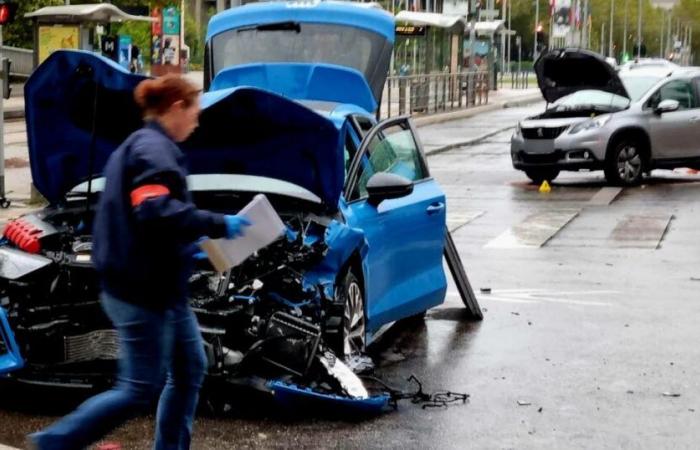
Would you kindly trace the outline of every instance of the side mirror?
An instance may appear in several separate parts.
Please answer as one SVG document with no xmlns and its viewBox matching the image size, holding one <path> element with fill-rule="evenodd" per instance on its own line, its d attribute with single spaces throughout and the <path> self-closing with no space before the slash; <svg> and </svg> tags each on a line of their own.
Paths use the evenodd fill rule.
<svg viewBox="0 0 700 450">
<path fill-rule="evenodd" d="M 677 111 L 680 107 L 679 101 L 668 99 L 660 102 L 654 110 L 654 112 L 658 115 L 665 113 Z"/>
<path fill-rule="evenodd" d="M 413 182 L 401 176 L 394 174 L 382 172 L 373 175 L 369 180 L 367 184 L 367 191 L 369 195 L 368 202 L 376 207 L 384 200 L 399 198 L 409 195 L 413 192 Z"/>
</svg>

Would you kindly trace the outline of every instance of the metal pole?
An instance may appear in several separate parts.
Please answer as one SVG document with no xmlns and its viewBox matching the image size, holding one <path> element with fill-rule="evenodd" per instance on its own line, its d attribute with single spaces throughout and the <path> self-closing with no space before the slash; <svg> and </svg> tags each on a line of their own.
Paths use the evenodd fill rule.
<svg viewBox="0 0 700 450">
<path fill-rule="evenodd" d="M 539 22 L 539 0 L 535 0 L 535 27 L 534 34 L 533 55 L 533 61 L 537 61 L 537 37 Z"/>
<path fill-rule="evenodd" d="M 628 0 L 625 0 L 625 4 L 624 9 L 625 9 L 624 16 L 624 22 L 623 31 L 624 35 L 623 44 L 623 55 L 627 55 L 627 49 L 628 27 Z"/>
<path fill-rule="evenodd" d="M 506 43 L 505 36 L 502 31 L 501 36 L 501 66 L 500 70 L 502 78 L 502 74 L 505 73 L 506 57 L 505 55 L 506 51 Z M 501 17 L 505 24 L 506 18 L 506 9 L 507 5 L 506 4 L 507 0 L 502 0 L 501 9 Z"/>
<path fill-rule="evenodd" d="M 608 57 L 614 57 L 613 52 L 613 42 L 614 20 L 614 10 L 615 0 L 610 0 L 610 17 L 609 34 Z"/>
<path fill-rule="evenodd" d="M 4 74 L 0 81 L 0 201 L 6 204 L 5 175 L 5 160 L 4 137 L 4 95 L 2 95 L 4 91 L 4 86 L 3 84 L 5 79 L 9 80 L 9 74 Z M 0 24 L 0 62 L 2 59 L 3 33 L 3 28 Z"/>
<path fill-rule="evenodd" d="M 509 0 L 507 4 L 508 6 L 508 28 L 509 32 L 508 36 L 507 57 L 508 71 L 511 72 L 511 65 L 512 43 L 511 25 L 512 15 L 512 1 Z"/>
<path fill-rule="evenodd" d="M 663 59 L 665 52 L 664 43 L 665 37 L 664 33 L 665 23 L 665 11 L 666 10 L 662 11 L 662 22 L 659 46 L 660 46 L 659 53 L 660 53 L 659 57 Z"/>
<path fill-rule="evenodd" d="M 603 55 L 604 55 L 604 51 L 605 33 L 605 24 L 604 21 L 601 25 L 600 45 L 600 54 Z"/>
<path fill-rule="evenodd" d="M 642 31 L 642 0 L 638 0 L 638 24 L 637 29 L 638 27 L 637 40 L 637 58 L 641 58 L 641 53 Z"/>
</svg>

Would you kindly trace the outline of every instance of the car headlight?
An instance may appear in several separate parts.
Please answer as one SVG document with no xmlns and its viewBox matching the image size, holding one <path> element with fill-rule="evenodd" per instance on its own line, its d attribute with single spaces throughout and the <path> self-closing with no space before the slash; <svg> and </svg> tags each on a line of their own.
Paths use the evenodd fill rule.
<svg viewBox="0 0 700 450">
<path fill-rule="evenodd" d="M 601 128 L 611 119 L 611 115 L 602 115 L 582 122 L 572 127 L 569 133 L 571 134 L 575 134 L 581 131 L 596 129 Z"/>
</svg>

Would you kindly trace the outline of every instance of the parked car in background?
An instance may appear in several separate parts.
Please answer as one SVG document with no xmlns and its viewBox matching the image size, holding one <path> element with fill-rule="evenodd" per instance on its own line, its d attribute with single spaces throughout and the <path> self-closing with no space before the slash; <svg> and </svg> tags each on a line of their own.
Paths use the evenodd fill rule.
<svg viewBox="0 0 700 450">
<path fill-rule="evenodd" d="M 642 58 L 640 59 L 636 59 L 623 64 L 618 67 L 620 71 L 624 71 L 640 69 L 652 69 L 656 68 L 661 69 L 674 69 L 682 67 L 666 59 L 660 58 Z"/>
<path fill-rule="evenodd" d="M 656 168 L 700 167 L 700 69 L 669 66 L 616 71 L 598 54 L 581 49 L 558 49 L 543 55 L 535 65 L 539 88 L 548 104 L 544 112 L 520 122 L 511 140 L 511 154 L 513 167 L 524 172 L 533 181 L 554 180 L 561 171 L 603 170 L 609 183 L 624 186 L 635 185 L 641 181 L 644 174 Z"/>
</svg>

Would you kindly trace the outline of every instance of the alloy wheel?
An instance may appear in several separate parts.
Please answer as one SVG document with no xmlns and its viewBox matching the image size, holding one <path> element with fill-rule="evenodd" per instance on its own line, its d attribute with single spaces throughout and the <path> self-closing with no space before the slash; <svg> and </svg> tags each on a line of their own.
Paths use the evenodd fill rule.
<svg viewBox="0 0 700 450">
<path fill-rule="evenodd" d="M 345 304 L 344 319 L 343 348 L 345 356 L 349 356 L 358 353 L 363 353 L 365 349 L 365 322 L 364 305 L 361 288 L 355 280 L 347 285 L 347 300 Z"/>
<path fill-rule="evenodd" d="M 617 168 L 620 180 L 629 183 L 633 182 L 638 179 L 642 171 L 642 159 L 636 147 L 632 145 L 627 145 L 622 148 L 618 154 L 617 163 Z"/>
</svg>

